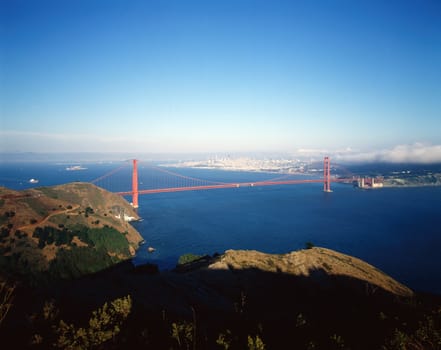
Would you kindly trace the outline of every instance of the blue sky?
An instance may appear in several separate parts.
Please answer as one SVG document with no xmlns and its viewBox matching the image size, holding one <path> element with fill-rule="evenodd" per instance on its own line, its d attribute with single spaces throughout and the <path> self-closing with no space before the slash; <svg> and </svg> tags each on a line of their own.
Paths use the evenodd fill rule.
<svg viewBox="0 0 441 350">
<path fill-rule="evenodd" d="M 350 150 L 369 151 L 407 145 L 425 145 L 434 149 L 441 144 L 441 1 L 354 1 L 350 0 L 320 1 L 234 0 L 192 1 L 38 0 L 1 0 L 0 5 L 1 18 L 0 57 L 0 151 L 182 152 L 293 151 L 301 149 Z"/>
</svg>

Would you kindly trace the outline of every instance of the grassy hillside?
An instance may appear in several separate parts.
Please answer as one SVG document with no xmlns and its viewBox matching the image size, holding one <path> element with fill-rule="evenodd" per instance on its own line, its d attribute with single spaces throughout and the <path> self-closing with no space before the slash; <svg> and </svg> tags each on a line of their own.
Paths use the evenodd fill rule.
<svg viewBox="0 0 441 350">
<path fill-rule="evenodd" d="M 26 279 L 35 282 L 57 278 L 71 278 L 98 271 L 131 257 L 142 239 L 138 232 L 124 218 L 138 219 L 137 212 L 122 198 L 89 183 L 72 183 L 64 185 L 38 188 L 19 192 L 0 187 L 0 265 L 2 273 L 10 278 Z"/>
</svg>

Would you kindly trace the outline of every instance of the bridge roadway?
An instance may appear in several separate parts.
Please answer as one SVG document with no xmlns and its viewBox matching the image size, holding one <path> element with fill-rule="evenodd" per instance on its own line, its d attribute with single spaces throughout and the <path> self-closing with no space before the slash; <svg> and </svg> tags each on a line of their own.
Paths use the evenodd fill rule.
<svg viewBox="0 0 441 350">
<path fill-rule="evenodd" d="M 222 189 L 229 188 L 252 187 L 262 186 L 281 185 L 297 184 L 310 183 L 323 183 L 324 179 L 304 179 L 302 180 L 296 180 L 274 181 L 247 182 L 207 185 L 196 186 L 178 187 L 163 188 L 155 189 L 139 190 L 137 194 L 147 194 L 164 193 L 177 192 L 190 191 L 201 190 Z M 331 179 L 331 182 L 348 182 L 352 181 L 352 179 Z M 127 191 L 125 192 L 117 192 L 118 195 L 132 195 L 134 191 Z"/>
</svg>

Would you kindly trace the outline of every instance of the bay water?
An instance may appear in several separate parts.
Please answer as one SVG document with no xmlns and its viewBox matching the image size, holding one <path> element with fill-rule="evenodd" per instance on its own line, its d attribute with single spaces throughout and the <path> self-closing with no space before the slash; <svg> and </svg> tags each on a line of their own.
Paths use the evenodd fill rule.
<svg viewBox="0 0 441 350">
<path fill-rule="evenodd" d="M 141 246 L 133 260 L 135 264 L 149 262 L 158 264 L 161 269 L 170 269 L 175 266 L 180 255 L 188 253 L 199 254 L 223 253 L 226 249 L 253 249 L 269 253 L 284 253 L 303 248 L 307 242 L 357 257 L 375 266 L 415 290 L 441 293 L 441 187 L 387 188 L 372 190 L 362 190 L 354 188 L 350 185 L 332 183 L 332 193 L 323 193 L 321 184 L 282 185 L 263 187 L 249 187 L 143 195 L 139 197 L 139 214 L 143 220 L 133 224 L 145 239 L 146 245 Z M 55 185 L 73 181 L 90 181 L 117 167 L 118 163 L 87 164 L 85 170 L 75 171 L 65 170 L 70 164 L 52 163 L 0 163 L 0 185 L 19 190 L 32 187 Z M 274 174 L 226 171 L 203 169 L 173 169 L 185 175 L 214 181 L 233 182 L 256 181 L 274 178 Z M 130 168 L 121 172 L 117 181 L 104 180 L 96 184 L 113 191 L 130 191 Z M 148 179 L 143 177 L 143 166 L 139 168 L 140 180 L 140 189 L 148 186 Z M 38 185 L 29 183 L 30 178 L 39 179 Z M 148 245 L 157 249 L 152 254 L 147 251 Z"/>
</svg>

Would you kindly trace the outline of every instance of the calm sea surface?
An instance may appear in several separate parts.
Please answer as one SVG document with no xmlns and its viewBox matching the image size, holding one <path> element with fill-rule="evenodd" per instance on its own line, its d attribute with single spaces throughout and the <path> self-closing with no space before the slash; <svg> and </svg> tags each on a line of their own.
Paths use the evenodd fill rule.
<svg viewBox="0 0 441 350">
<path fill-rule="evenodd" d="M 322 184 L 307 184 L 225 189 L 189 192 L 156 194 L 140 196 L 139 214 L 145 220 L 134 224 L 148 243 L 141 247 L 133 263 L 154 262 L 164 269 L 173 268 L 179 256 L 186 253 L 205 254 L 221 253 L 228 249 L 254 249 L 270 253 L 284 253 L 304 247 L 306 241 L 358 257 L 379 268 L 414 289 L 441 293 L 441 187 L 405 188 L 389 188 L 367 191 L 355 189 L 349 185 L 332 184 L 333 193 L 322 193 Z M 86 170 L 67 172 L 66 167 L 72 164 L 29 164 L 0 163 L 0 185 L 15 189 L 52 185 L 75 181 L 90 181 L 121 165 L 119 164 L 88 164 Z M 190 169 L 178 169 L 180 173 L 195 177 L 224 182 L 256 181 L 275 177 L 269 174 Z M 114 191 L 130 190 L 130 169 L 126 168 L 111 180 L 105 180 L 97 184 Z M 147 176 L 148 170 L 140 166 L 140 188 L 146 188 L 155 175 Z M 146 251 L 147 246 L 154 246 L 157 250 L 153 254 Z M 28 183 L 30 178 L 37 178 L 40 182 L 35 185 Z"/>
</svg>

